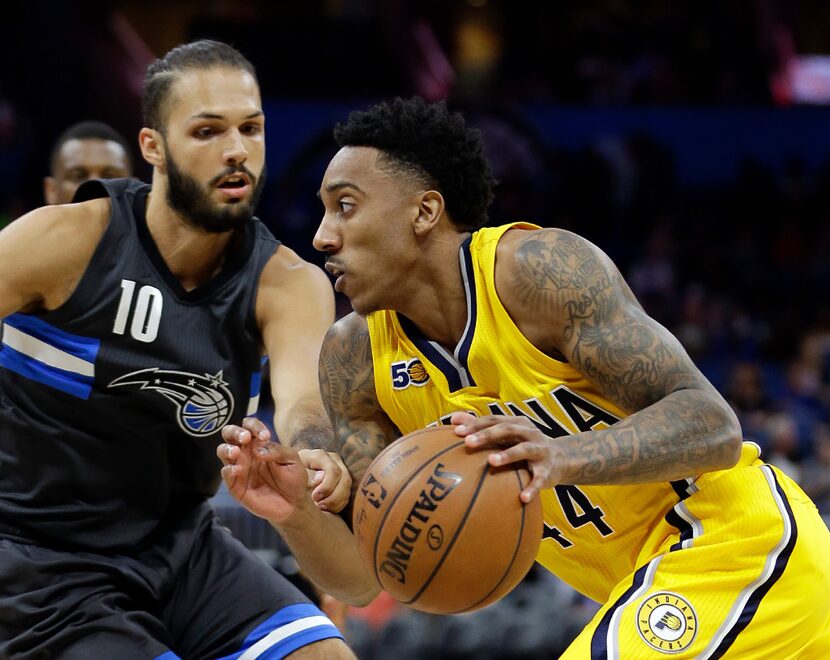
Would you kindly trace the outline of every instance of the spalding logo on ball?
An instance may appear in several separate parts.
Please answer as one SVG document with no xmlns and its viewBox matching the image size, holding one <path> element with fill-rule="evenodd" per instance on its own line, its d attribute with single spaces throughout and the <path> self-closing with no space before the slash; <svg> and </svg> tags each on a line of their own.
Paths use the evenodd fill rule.
<svg viewBox="0 0 830 660">
<path fill-rule="evenodd" d="M 519 495 L 529 481 L 529 472 L 519 464 L 494 468 L 487 463 L 488 451 L 470 451 L 451 427 L 441 426 L 408 433 L 382 451 L 367 470 L 357 492 L 353 516 L 353 527 L 361 556 L 384 590 L 401 603 L 418 610 L 442 614 L 470 611 L 491 604 L 509 592 L 525 575 L 532 565 L 542 539 L 542 511 L 538 497 L 528 504 L 520 502 Z"/>
</svg>

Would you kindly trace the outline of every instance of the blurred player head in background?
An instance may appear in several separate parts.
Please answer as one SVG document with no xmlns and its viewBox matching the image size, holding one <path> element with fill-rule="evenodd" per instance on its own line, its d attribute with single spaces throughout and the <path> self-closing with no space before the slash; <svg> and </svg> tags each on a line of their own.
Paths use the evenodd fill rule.
<svg viewBox="0 0 830 660">
<path fill-rule="evenodd" d="M 50 159 L 50 175 L 44 178 L 44 197 L 47 204 L 63 204 L 70 203 L 78 187 L 85 181 L 91 179 L 103 179 L 131 177 L 133 169 L 128 145 L 123 136 L 110 126 L 100 121 L 82 121 L 69 127 L 59 136 L 52 149 Z"/>
</svg>

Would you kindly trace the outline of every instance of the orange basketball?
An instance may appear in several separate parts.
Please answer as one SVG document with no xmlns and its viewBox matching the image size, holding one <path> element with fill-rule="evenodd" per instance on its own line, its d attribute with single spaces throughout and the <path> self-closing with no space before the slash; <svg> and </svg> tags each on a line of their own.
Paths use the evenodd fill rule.
<svg viewBox="0 0 830 660">
<path fill-rule="evenodd" d="M 518 496 L 529 481 L 529 471 L 517 465 L 494 468 L 487 463 L 488 451 L 469 451 L 451 427 L 439 426 L 407 434 L 383 450 L 369 467 L 358 489 L 353 516 L 353 528 L 363 560 L 372 571 L 382 588 L 398 601 L 414 609 L 439 614 L 459 613 L 478 609 L 494 602 L 509 592 L 525 575 L 532 565 L 542 539 L 542 513 L 539 498 L 524 506 Z"/>
</svg>

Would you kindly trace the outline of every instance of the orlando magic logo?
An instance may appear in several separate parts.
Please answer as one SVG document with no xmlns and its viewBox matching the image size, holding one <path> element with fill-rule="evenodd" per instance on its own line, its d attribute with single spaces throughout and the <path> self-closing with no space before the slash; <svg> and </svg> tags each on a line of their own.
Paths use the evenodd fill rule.
<svg viewBox="0 0 830 660">
<path fill-rule="evenodd" d="M 214 376 L 207 374 L 201 375 L 180 371 L 149 368 L 130 373 L 113 380 L 107 387 L 138 385 L 141 390 L 154 390 L 172 402 L 176 406 L 178 423 L 181 429 L 192 436 L 201 437 L 214 433 L 228 422 L 234 410 L 234 399 L 221 370 Z"/>
</svg>

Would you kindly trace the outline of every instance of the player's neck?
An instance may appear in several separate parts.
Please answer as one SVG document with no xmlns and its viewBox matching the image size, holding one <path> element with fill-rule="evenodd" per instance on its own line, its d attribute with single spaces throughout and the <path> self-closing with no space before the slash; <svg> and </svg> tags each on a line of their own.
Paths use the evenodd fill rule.
<svg viewBox="0 0 830 660">
<path fill-rule="evenodd" d="M 199 287 L 209 280 L 221 270 L 229 244 L 234 235 L 233 231 L 221 233 L 212 233 L 198 230 L 190 225 L 168 205 L 162 194 L 151 193 L 148 199 L 146 215 L 147 227 L 161 255 L 170 271 L 179 281 L 184 289 L 188 291 Z"/>
<path fill-rule="evenodd" d="M 415 324 L 425 337 L 451 350 L 455 347 L 463 334 L 467 323 L 467 301 L 458 256 L 458 249 L 467 235 L 454 235 L 446 245 L 434 246 L 425 252 L 425 258 L 419 261 L 418 273 L 404 279 L 407 283 L 398 296 L 399 304 L 394 308 Z"/>
</svg>

